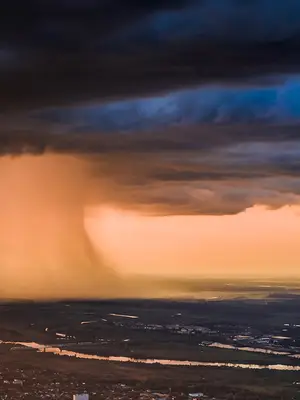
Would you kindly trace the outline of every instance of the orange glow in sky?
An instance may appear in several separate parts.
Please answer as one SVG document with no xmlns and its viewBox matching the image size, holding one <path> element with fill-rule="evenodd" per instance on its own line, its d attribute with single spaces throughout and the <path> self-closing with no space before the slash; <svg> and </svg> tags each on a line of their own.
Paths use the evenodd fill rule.
<svg viewBox="0 0 300 400">
<path fill-rule="evenodd" d="M 115 208 L 105 208 L 98 191 L 105 191 L 93 175 L 92 162 L 73 156 L 48 154 L 42 156 L 2 157 L 0 161 L 0 178 L 1 182 L 0 211 L 1 222 L 0 237 L 0 297 L 13 298 L 116 296 L 144 296 L 148 281 L 144 281 L 145 287 L 133 280 L 122 278 L 127 275 L 138 274 L 149 274 L 170 277 L 253 277 L 257 276 L 282 277 L 299 276 L 300 254 L 300 206 L 286 207 L 275 210 L 268 210 L 261 206 L 256 206 L 236 215 L 214 216 L 195 215 L 187 216 L 147 216 Z M 160 288 L 151 287 L 149 296 L 160 295 Z M 117 192 L 122 201 L 122 190 Z"/>
<path fill-rule="evenodd" d="M 243 275 L 276 276 L 299 275 L 300 255 L 300 208 L 294 207 L 286 207 L 276 210 L 268 210 L 263 207 L 256 206 L 240 214 L 227 216 L 183 216 L 161 217 L 146 217 L 135 214 L 110 209 L 102 210 L 96 210 L 92 218 L 86 219 L 86 225 L 90 236 L 96 246 L 101 244 L 101 249 L 121 272 L 189 276 L 197 276 L 206 275 L 210 276 Z"/>
</svg>

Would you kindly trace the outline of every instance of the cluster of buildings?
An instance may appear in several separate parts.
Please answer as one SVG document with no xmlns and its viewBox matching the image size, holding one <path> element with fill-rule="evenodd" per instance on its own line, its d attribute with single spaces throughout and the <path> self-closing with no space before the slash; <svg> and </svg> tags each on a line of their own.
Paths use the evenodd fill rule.
<svg viewBox="0 0 300 400">
<path fill-rule="evenodd" d="M 194 325 L 190 325 L 170 324 L 165 325 L 155 324 L 144 324 L 140 322 L 135 324 L 132 328 L 138 330 L 160 331 L 168 331 L 172 333 L 183 334 L 194 334 L 198 333 L 207 334 L 216 334 L 217 332 L 210 329 L 206 327 Z"/>
<path fill-rule="evenodd" d="M 95 382 L 79 382 L 75 376 L 68 376 L 54 372 L 50 372 L 46 370 L 29 370 L 17 369 L 11 372 L 6 368 L 1 370 L 0 377 L 0 400 L 31 400 L 35 399 L 54 400 L 60 399 L 61 400 L 201 400 L 211 400 L 212 398 L 207 396 L 203 393 L 191 391 L 191 393 L 178 391 L 170 389 L 162 390 L 154 390 L 140 385 L 132 386 L 125 384 L 103 384 Z"/>
<path fill-rule="evenodd" d="M 124 384 L 120 384 L 112 386 L 110 393 L 106 391 L 97 394 L 91 397 L 88 393 L 81 394 L 77 394 L 73 395 L 73 400 L 90 400 L 95 399 L 119 400 L 174 400 L 218 400 L 208 396 L 201 392 L 193 392 L 189 393 L 173 392 L 171 389 L 166 391 L 157 391 L 148 389 L 144 390 L 131 387 Z"/>
<path fill-rule="evenodd" d="M 42 399 L 55 400 L 59 399 L 64 400 L 72 400 L 72 393 L 82 393 L 85 389 L 86 383 L 79 381 L 74 377 L 56 372 L 50 372 L 46 370 L 29 368 L 27 369 L 18 368 L 11 370 L 6 367 L 2 367 L 0 374 L 0 400 L 25 400 Z M 98 388 L 91 386 L 94 390 L 94 394 Z M 77 399 L 78 400 L 90 400 L 90 398 L 84 399 Z"/>
</svg>

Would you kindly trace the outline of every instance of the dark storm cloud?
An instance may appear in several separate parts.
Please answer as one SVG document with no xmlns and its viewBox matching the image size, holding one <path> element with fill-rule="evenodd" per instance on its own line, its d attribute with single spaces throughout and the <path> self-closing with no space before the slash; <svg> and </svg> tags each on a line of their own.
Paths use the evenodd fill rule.
<svg viewBox="0 0 300 400">
<path fill-rule="evenodd" d="M 30 153 L 39 155 L 50 152 L 86 157 L 93 161 L 93 192 L 90 196 L 90 202 L 105 203 L 156 215 L 187 214 L 235 214 L 257 204 L 275 208 L 300 202 L 300 140 L 300 84 L 296 74 L 300 72 L 300 1 L 258 0 L 123 1 L 69 0 L 33 0 L 26 2 L 12 1 L 1 6 L 0 15 L 0 104 L 2 114 L 0 121 L 0 152 L 2 156 Z"/>
<path fill-rule="evenodd" d="M 135 0 L 71 0 L 29 0 L 25 2 L 18 0 L 12 0 L 1 5 L 1 31 L 3 39 L 12 44 L 47 50 L 53 49 L 60 51 L 85 50 L 86 46 L 93 48 L 114 31 L 120 31 L 123 27 L 156 10 L 171 10 L 182 6 L 185 2 L 181 0 L 146 0 L 142 2 Z"/>
<path fill-rule="evenodd" d="M 129 35 L 132 39 L 139 36 L 142 32 L 148 32 L 149 36 L 153 36 L 158 40 L 171 40 L 175 37 L 176 38 L 199 36 L 203 39 L 214 40 L 220 40 L 229 42 L 273 42 L 278 40 L 289 39 L 293 38 L 299 34 L 299 20 L 298 16 L 300 9 L 299 3 L 295 0 L 288 0 L 284 2 L 277 0 L 191 0 L 185 2 L 185 7 L 181 10 L 157 10 L 140 23 L 131 29 Z"/>
<path fill-rule="evenodd" d="M 283 142 L 297 142 L 299 138 L 299 125 L 286 125 L 238 124 L 233 125 L 223 124 L 204 124 L 188 126 L 174 127 L 147 132 L 133 131 L 127 133 L 98 131 L 94 132 L 76 132 L 73 126 L 38 124 L 33 124 L 25 120 L 20 120 L 19 125 L 2 123 L 0 134 L 0 150 L 2 154 L 27 152 L 42 153 L 47 150 L 58 152 L 90 154 L 148 154 L 152 156 L 159 154 L 177 154 L 180 160 L 181 154 L 191 154 L 195 152 L 201 157 L 205 156 L 212 157 L 214 150 L 238 144 L 248 143 L 250 145 L 254 142 L 258 148 L 264 143 L 279 144 Z M 252 152 L 243 155 L 243 159 L 249 161 L 254 160 L 258 149 L 254 148 Z M 239 152 L 232 150 L 231 158 L 239 157 Z M 270 150 L 266 147 L 266 157 Z"/>
<path fill-rule="evenodd" d="M 41 1 L 33 0 L 26 2 L 15 0 L 1 4 L 0 17 L 0 85 L 1 89 L 0 104 L 2 110 L 14 108 L 33 108 L 48 104 L 52 105 L 115 97 L 124 97 L 176 87 L 214 81 L 225 82 L 244 82 L 263 75 L 293 72 L 298 72 L 300 64 L 300 35 L 299 2 L 295 0 L 270 0 L 248 1 L 242 0 L 138 1 L 134 0 L 122 1 L 87 0 L 83 1 Z"/>
<path fill-rule="evenodd" d="M 114 132 L 74 133 L 73 129 L 58 125 L 53 126 L 38 124 L 34 127 L 27 122 L 28 130 L 24 129 L 25 121 L 20 121 L 20 129 L 8 125 L 1 131 L 0 144 L 2 155 L 19 155 L 25 153 L 41 154 L 48 152 L 72 154 L 76 157 L 88 157 L 94 167 L 91 173 L 94 182 L 88 202 L 114 205 L 121 208 L 138 210 L 143 213 L 156 215 L 189 214 L 209 214 L 218 215 L 239 213 L 256 204 L 260 204 L 275 208 L 288 204 L 300 204 L 300 170 L 299 163 L 300 147 L 298 126 L 242 125 L 215 125 L 211 124 L 192 127 L 171 128 L 153 132 L 134 132 L 126 133 Z"/>
<path fill-rule="evenodd" d="M 71 107 L 56 107 L 23 114 L 14 113 L 1 119 L 0 123 L 2 127 L 0 136 L 3 152 L 12 151 L 21 152 L 24 148 L 28 151 L 41 152 L 48 150 L 67 152 L 98 153 L 131 153 L 188 152 L 197 151 L 201 155 L 216 148 L 245 143 L 278 143 L 298 140 L 300 115 L 299 99 L 300 93 L 299 77 L 286 78 L 281 85 L 253 88 L 222 88 L 215 86 L 207 86 L 194 89 L 171 92 L 160 96 L 148 97 Z"/>
</svg>

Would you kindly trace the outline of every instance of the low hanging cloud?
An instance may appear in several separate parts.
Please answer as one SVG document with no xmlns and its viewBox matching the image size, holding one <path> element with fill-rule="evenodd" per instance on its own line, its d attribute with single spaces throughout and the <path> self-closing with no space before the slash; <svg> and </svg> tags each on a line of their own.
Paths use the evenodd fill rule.
<svg viewBox="0 0 300 400">
<path fill-rule="evenodd" d="M 287 204 L 299 204 L 299 126 L 298 117 L 300 113 L 296 100 L 299 91 L 298 80 L 294 79 L 280 86 L 253 89 L 219 89 L 215 87 L 172 93 L 161 97 L 147 98 L 89 106 L 47 109 L 28 114 L 26 118 L 19 116 L 13 122 L 11 117 L 2 120 L 3 131 L 0 136 L 2 154 L 13 154 L 18 155 L 26 153 L 41 155 L 48 152 L 75 155 L 88 160 L 91 164 L 87 204 L 107 204 L 122 208 L 138 210 L 143 213 L 155 215 L 190 214 L 235 214 L 259 203 L 275 209 Z"/>
</svg>

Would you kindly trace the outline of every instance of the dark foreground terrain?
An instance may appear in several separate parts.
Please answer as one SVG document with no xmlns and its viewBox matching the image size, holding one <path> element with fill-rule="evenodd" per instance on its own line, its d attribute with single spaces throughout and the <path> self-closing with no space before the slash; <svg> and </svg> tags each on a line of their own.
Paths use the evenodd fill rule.
<svg viewBox="0 0 300 400">
<path fill-rule="evenodd" d="M 300 380 L 300 360 L 297 356 L 300 352 L 300 301 L 296 295 L 288 298 L 261 300 L 172 301 L 144 300 L 37 303 L 33 302 L 2 303 L 0 307 L 0 399 L 25 399 L 52 398 L 71 399 L 74 393 L 88 392 L 91 399 L 151 399 L 161 398 L 188 399 L 189 393 L 203 393 L 207 398 L 244 400 L 253 399 L 296 399 Z M 77 357 L 60 356 L 48 352 L 48 347 L 85 354 L 104 356 L 122 356 L 145 359 L 187 360 L 222 364 L 195 366 L 178 366 L 81 359 Z M 35 342 L 45 347 L 39 352 L 16 342 Z M 271 366 L 279 365 L 275 370 Z M 288 366 L 288 370 L 280 365 Z"/>
</svg>

